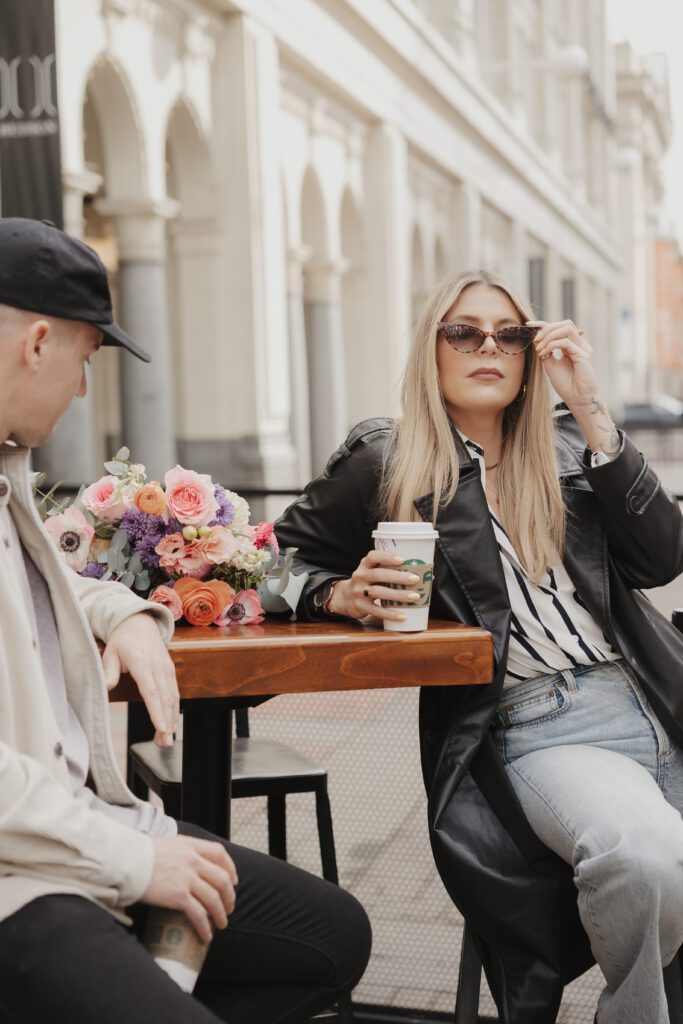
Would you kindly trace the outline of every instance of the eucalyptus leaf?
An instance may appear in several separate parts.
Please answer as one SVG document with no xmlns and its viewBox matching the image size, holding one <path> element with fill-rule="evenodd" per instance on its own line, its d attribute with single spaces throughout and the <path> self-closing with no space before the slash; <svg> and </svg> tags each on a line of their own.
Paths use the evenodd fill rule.
<svg viewBox="0 0 683 1024">
<path fill-rule="evenodd" d="M 144 591 L 150 588 L 150 579 L 148 571 L 145 570 L 137 575 L 135 581 L 135 589 L 139 591 Z"/>
<path fill-rule="evenodd" d="M 108 581 L 112 579 L 112 574 L 109 570 L 103 575 L 102 580 L 103 581 Z"/>
<path fill-rule="evenodd" d="M 135 575 L 139 575 L 143 570 L 143 566 L 141 557 L 138 552 L 131 557 L 128 566 L 128 570 Z"/>
<path fill-rule="evenodd" d="M 110 548 L 109 553 L 108 566 L 113 572 L 122 573 L 126 571 L 127 567 L 127 558 L 120 552 L 114 551 Z"/>
<path fill-rule="evenodd" d="M 131 588 L 135 582 L 135 578 L 134 574 L 129 572 L 125 572 L 121 577 L 120 582 L 124 584 L 127 587 Z"/>
<path fill-rule="evenodd" d="M 109 555 L 108 551 L 100 551 L 97 556 L 97 562 L 101 564 L 106 564 L 108 561 Z"/>
<path fill-rule="evenodd" d="M 99 539 L 110 540 L 113 536 L 115 529 L 107 524 L 100 523 L 95 526 L 95 534 Z"/>
<path fill-rule="evenodd" d="M 130 452 L 128 448 L 124 446 L 118 451 L 114 457 L 116 461 L 124 462 L 128 462 L 130 458 Z"/>
<path fill-rule="evenodd" d="M 112 461 L 104 463 L 104 467 L 106 471 L 112 475 L 117 476 L 123 476 L 125 472 L 125 465 L 120 462 Z"/>
<path fill-rule="evenodd" d="M 128 543 L 128 536 L 125 530 L 119 529 L 114 532 L 111 545 L 113 550 L 119 552 L 123 551 Z"/>
</svg>

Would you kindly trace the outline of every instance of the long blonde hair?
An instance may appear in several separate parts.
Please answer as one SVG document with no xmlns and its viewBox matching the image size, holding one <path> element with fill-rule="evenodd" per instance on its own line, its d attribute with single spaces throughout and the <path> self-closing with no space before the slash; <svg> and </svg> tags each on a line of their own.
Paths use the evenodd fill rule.
<svg viewBox="0 0 683 1024">
<path fill-rule="evenodd" d="M 530 303 L 522 298 L 504 279 L 484 271 L 472 271 L 446 278 L 421 313 L 403 378 L 401 397 L 403 414 L 395 423 L 393 437 L 384 460 L 380 504 L 389 520 L 412 521 L 420 519 L 413 503 L 417 498 L 433 492 L 434 521 L 440 508 L 452 499 L 458 486 L 459 462 L 451 425 L 440 387 L 437 363 L 437 324 L 444 319 L 465 289 L 477 283 L 500 289 L 510 298 L 523 322 L 534 318 Z M 555 551 L 563 552 L 566 526 L 566 512 L 559 483 L 550 392 L 541 364 L 528 349 L 525 357 L 524 388 L 504 413 L 503 441 L 498 480 L 501 519 L 524 568 L 537 581 L 552 561 Z"/>
</svg>

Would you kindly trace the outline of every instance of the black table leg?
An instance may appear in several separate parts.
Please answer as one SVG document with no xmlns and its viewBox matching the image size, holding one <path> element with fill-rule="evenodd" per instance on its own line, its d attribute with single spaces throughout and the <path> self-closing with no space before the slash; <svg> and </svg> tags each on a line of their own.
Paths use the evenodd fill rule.
<svg viewBox="0 0 683 1024">
<path fill-rule="evenodd" d="M 196 824 L 221 837 L 230 838 L 230 806 L 233 715 L 232 706 L 224 700 L 201 699 L 183 701 L 183 753 L 181 806 L 182 820 Z"/>
</svg>

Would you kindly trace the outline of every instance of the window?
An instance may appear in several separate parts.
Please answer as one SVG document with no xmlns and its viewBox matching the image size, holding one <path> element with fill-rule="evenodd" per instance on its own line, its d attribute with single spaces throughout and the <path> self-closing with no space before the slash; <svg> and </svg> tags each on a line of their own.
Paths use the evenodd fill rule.
<svg viewBox="0 0 683 1024">
<path fill-rule="evenodd" d="M 573 278 L 564 278 L 561 282 L 562 319 L 566 319 L 575 320 L 576 305 L 575 286 L 575 282 Z"/>
<path fill-rule="evenodd" d="M 528 260 L 529 295 L 534 311 L 535 315 L 543 320 L 545 308 L 545 259 L 542 257 L 533 257 Z"/>
</svg>

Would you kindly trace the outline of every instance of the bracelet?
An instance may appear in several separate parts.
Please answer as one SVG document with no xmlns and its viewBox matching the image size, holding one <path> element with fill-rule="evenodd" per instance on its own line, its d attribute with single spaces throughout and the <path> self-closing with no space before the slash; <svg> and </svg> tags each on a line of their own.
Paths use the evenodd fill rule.
<svg viewBox="0 0 683 1024">
<path fill-rule="evenodd" d="M 321 609 L 325 614 L 330 615 L 334 614 L 329 609 L 329 605 L 333 596 L 334 590 L 338 583 L 343 581 L 340 579 L 336 579 L 332 584 L 328 595 L 325 601 L 321 607 Z"/>
</svg>

